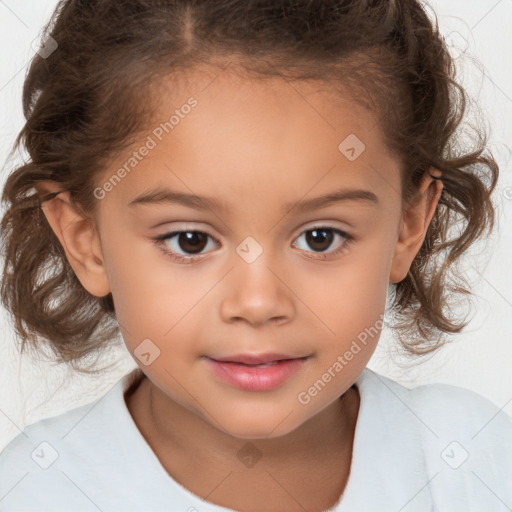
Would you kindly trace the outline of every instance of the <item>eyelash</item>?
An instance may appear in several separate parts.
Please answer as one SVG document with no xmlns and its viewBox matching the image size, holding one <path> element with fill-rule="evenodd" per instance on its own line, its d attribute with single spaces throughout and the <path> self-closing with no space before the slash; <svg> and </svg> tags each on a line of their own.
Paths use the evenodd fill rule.
<svg viewBox="0 0 512 512">
<path fill-rule="evenodd" d="M 153 241 L 157 247 L 172 259 L 181 263 L 190 264 L 195 260 L 202 259 L 203 254 L 188 256 L 182 256 L 169 249 L 165 242 L 182 233 L 198 233 L 206 235 L 217 243 L 219 243 L 216 239 L 207 233 L 197 230 L 192 229 L 188 230 L 183 230 L 175 231 L 153 238 Z M 312 259 L 318 259 L 325 260 L 334 257 L 339 254 L 346 251 L 347 249 L 355 239 L 355 237 L 339 229 L 333 227 L 318 225 L 319 226 L 314 226 L 302 232 L 297 238 L 310 231 L 321 230 L 332 231 L 344 238 L 344 241 L 340 247 L 329 253 L 321 252 L 315 253 L 321 255 L 321 256 L 312 257 Z M 323 255 L 328 254 L 328 256 Z"/>
</svg>

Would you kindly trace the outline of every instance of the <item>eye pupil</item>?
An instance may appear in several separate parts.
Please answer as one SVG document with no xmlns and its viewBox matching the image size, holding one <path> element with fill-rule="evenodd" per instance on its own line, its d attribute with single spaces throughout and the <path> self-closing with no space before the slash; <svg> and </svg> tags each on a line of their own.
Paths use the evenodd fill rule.
<svg viewBox="0 0 512 512">
<path fill-rule="evenodd" d="M 322 247 L 316 249 L 323 251 L 329 248 L 332 243 L 334 235 L 333 236 L 332 230 L 326 229 L 314 229 L 309 231 L 308 231 L 306 235 L 307 242 L 313 249 L 316 243 L 320 243 Z"/>
<path fill-rule="evenodd" d="M 181 232 L 178 237 L 178 243 L 181 249 L 186 252 L 199 252 L 204 249 L 204 246 L 200 244 L 206 244 L 207 238 L 203 233 L 195 232 Z"/>
</svg>

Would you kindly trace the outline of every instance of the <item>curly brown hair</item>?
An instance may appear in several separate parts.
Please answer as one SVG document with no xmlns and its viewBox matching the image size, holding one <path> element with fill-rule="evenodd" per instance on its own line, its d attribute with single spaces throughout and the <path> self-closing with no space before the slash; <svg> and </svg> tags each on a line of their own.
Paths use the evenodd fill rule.
<svg viewBox="0 0 512 512">
<path fill-rule="evenodd" d="M 8 206 L 1 225 L 5 261 L 1 286 L 2 302 L 12 316 L 23 354 L 26 343 L 32 348 L 47 345 L 58 362 L 70 363 L 79 371 L 90 372 L 77 364 L 92 354 L 99 354 L 120 334 L 111 293 L 99 298 L 85 291 L 68 262 L 63 249 L 41 210 L 42 197 L 33 189 L 38 182 L 51 179 L 69 191 L 74 206 L 85 215 L 93 215 L 97 201 L 94 194 L 97 179 L 111 157 L 132 144 L 135 136 L 148 124 L 156 107 L 152 86 L 177 71 L 203 64 L 222 66 L 235 61 L 238 69 L 252 77 L 279 76 L 291 80 L 318 80 L 349 95 L 361 105 L 376 112 L 389 148 L 401 159 L 402 201 L 413 199 L 423 174 L 430 169 L 439 169 L 444 187 L 425 239 L 405 279 L 393 285 L 394 332 L 408 354 L 426 354 L 446 343 L 445 334 L 458 333 L 468 324 L 447 314 L 462 295 L 471 294 L 455 264 L 472 243 L 494 227 L 494 208 L 490 198 L 499 177 L 499 168 L 491 153 L 483 154 L 488 138 L 480 131 L 470 150 L 463 149 L 458 129 L 464 119 L 468 96 L 455 79 L 455 64 L 439 31 L 437 17 L 429 18 L 424 3 L 414 0 L 172 0 L 62 0 L 42 33 L 43 49 L 57 47 L 49 56 L 43 50 L 33 57 L 23 88 L 23 107 L 26 123 L 16 139 L 13 151 L 23 143 L 29 154 L 28 162 L 16 166 L 7 178 L 2 199 Z M 463 229 L 449 239 L 450 228 L 463 221 Z"/>
</svg>

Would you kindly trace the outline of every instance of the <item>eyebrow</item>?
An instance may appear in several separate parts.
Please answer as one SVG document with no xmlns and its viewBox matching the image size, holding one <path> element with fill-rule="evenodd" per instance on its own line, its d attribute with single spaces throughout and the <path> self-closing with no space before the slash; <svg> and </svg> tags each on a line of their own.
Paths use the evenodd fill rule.
<svg viewBox="0 0 512 512">
<path fill-rule="evenodd" d="M 178 204 L 192 208 L 202 210 L 216 210 L 226 212 L 230 210 L 225 203 L 215 198 L 173 191 L 162 187 L 159 187 L 145 192 L 128 203 L 130 207 L 143 204 L 163 204 L 167 203 Z M 306 212 L 322 208 L 338 202 L 349 201 L 363 201 L 375 206 L 379 205 L 379 199 L 374 193 L 368 190 L 358 189 L 341 189 L 319 197 L 284 204 L 282 208 L 284 212 L 294 209 Z"/>
</svg>

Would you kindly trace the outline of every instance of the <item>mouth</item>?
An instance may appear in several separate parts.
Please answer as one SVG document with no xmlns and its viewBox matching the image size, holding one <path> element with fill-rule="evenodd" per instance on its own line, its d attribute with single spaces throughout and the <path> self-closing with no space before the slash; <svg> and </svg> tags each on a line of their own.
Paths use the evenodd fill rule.
<svg viewBox="0 0 512 512">
<path fill-rule="evenodd" d="M 301 369 L 309 358 L 309 356 L 299 357 L 293 357 L 271 354 L 273 355 L 255 356 L 244 355 L 220 358 L 215 358 L 206 357 L 207 363 L 214 375 L 218 377 L 225 383 L 237 388 L 252 391 L 269 391 L 279 387 L 300 369 Z"/>
<path fill-rule="evenodd" d="M 268 353 L 259 355 L 251 354 L 239 354 L 231 356 L 221 357 L 211 357 L 211 359 L 221 362 L 244 364 L 248 366 L 254 366 L 271 364 L 280 362 L 281 361 L 287 361 L 297 359 L 302 359 L 309 356 L 296 356 L 274 353 Z"/>
</svg>

